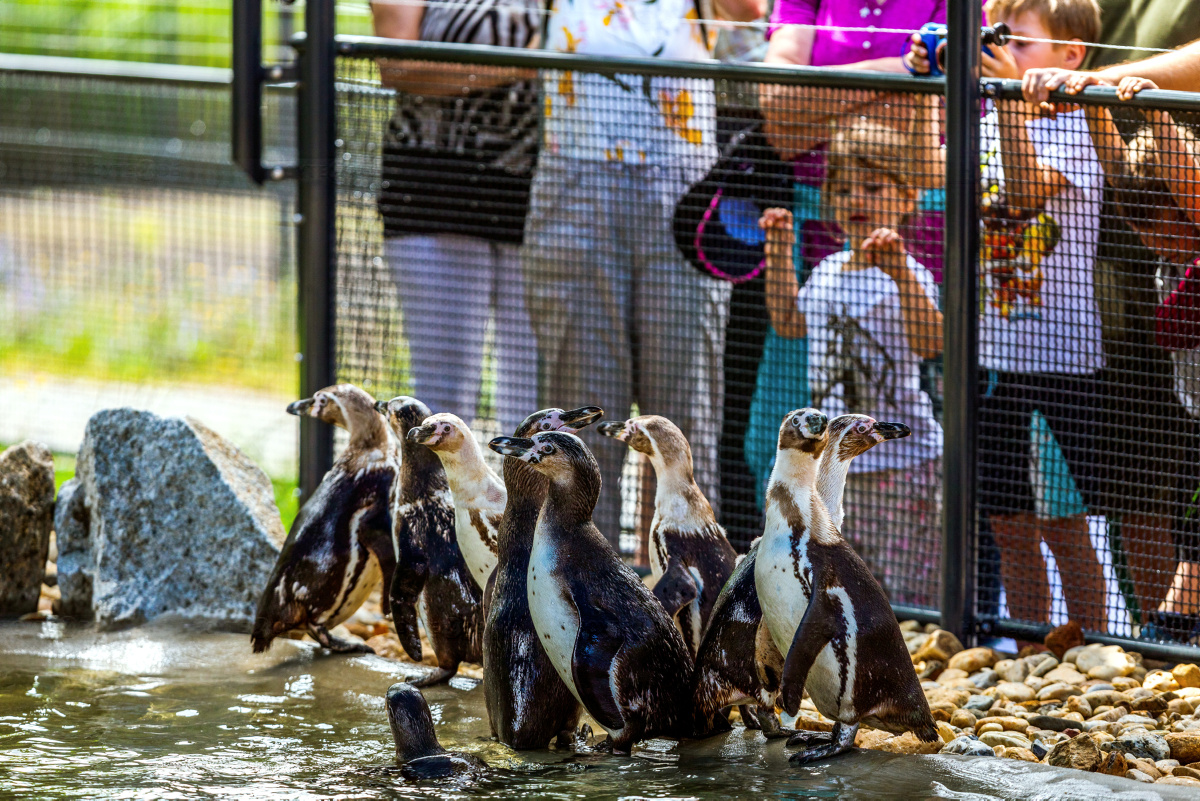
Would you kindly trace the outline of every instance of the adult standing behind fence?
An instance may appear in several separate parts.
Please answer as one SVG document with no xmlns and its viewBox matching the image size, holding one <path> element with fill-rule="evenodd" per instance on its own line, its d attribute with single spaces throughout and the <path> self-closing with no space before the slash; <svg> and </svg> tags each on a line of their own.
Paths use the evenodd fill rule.
<svg viewBox="0 0 1200 801">
<path fill-rule="evenodd" d="M 536 404 L 537 368 L 535 342 L 525 305 L 519 254 L 538 144 L 536 90 L 532 80 L 518 80 L 516 72 L 405 62 L 381 62 L 382 82 L 398 90 L 397 106 L 385 130 L 379 207 L 383 218 L 386 255 L 398 285 L 415 393 L 436 412 L 452 412 L 469 421 L 476 416 L 488 319 L 494 317 L 494 350 L 497 362 L 496 411 L 502 431 L 512 431 Z M 539 31 L 539 0 L 464 0 L 423 3 L 376 1 L 371 4 L 376 35 L 397 39 L 527 47 Z"/>
<path fill-rule="evenodd" d="M 675 246 L 672 225 L 675 204 L 693 182 L 703 176 L 716 157 L 714 88 L 708 80 L 565 72 L 549 72 L 544 79 L 544 144 L 533 186 L 523 262 L 542 372 L 542 400 L 549 405 L 597 404 L 618 419 L 636 402 L 640 412 L 662 414 L 677 423 L 691 441 L 697 481 L 710 499 L 716 498 L 716 457 L 723 397 L 722 357 L 730 288 L 690 268 Z M 710 59 L 712 30 L 701 21 L 715 12 L 726 19 L 749 20 L 762 16 L 761 0 L 714 0 L 712 11 L 705 0 L 612 0 L 608 2 L 554 2 L 547 24 L 548 49 L 600 56 L 659 57 L 672 60 Z M 615 489 L 627 448 L 617 441 L 602 439 L 592 442 L 605 485 Z M 594 516 L 599 529 L 615 542 L 619 529 L 620 496 L 612 488 L 602 494 Z"/>
</svg>

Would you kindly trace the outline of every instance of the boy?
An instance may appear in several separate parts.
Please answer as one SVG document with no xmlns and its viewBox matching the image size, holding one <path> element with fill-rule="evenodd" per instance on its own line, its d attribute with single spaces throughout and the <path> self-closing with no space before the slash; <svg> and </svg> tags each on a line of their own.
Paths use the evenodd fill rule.
<svg viewBox="0 0 1200 801">
<path fill-rule="evenodd" d="M 1086 514 L 1071 503 L 1038 517 L 1030 472 L 1030 434 L 1034 411 L 1040 411 L 1061 448 L 1086 507 L 1094 510 L 1103 506 L 1097 452 L 1105 447 L 1101 393 L 1095 374 L 1104 367 L 1100 318 L 1095 298 L 1093 268 L 1097 253 L 1103 176 L 1082 109 L 1066 110 L 1053 117 L 1039 117 L 1038 108 L 1020 101 L 1001 101 L 987 112 L 982 132 L 984 234 L 981 243 L 981 287 L 979 445 L 980 509 L 988 518 L 1001 554 L 1001 569 L 1011 618 L 1042 622 L 1049 618 L 1050 592 L 1040 543 L 1046 542 L 1060 570 L 1069 616 L 1088 629 L 1105 629 L 1104 578 L 1089 535 Z M 1027 70 L 1055 68 L 1076 70 L 1100 31 L 1099 8 L 1094 0 L 991 0 L 983 7 L 989 24 L 1007 23 L 1015 39 L 980 56 L 985 77 L 1021 80 Z M 928 53 L 916 43 L 905 61 L 917 72 L 928 71 Z"/>
</svg>

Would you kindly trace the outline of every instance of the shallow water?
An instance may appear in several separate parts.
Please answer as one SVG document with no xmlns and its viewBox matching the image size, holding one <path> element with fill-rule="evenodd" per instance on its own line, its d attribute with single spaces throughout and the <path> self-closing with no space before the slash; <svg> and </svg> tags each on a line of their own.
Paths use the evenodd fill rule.
<svg viewBox="0 0 1200 801">
<path fill-rule="evenodd" d="M 410 784 L 395 772 L 382 697 L 389 685 L 415 668 L 375 657 L 329 655 L 294 641 L 279 641 L 268 655 L 252 655 L 246 636 L 192 632 L 163 624 L 120 633 L 98 634 L 87 627 L 13 622 L 0 624 L 0 796 L 25 798 L 421 798 L 700 798 L 770 796 L 786 798 L 1185 798 L 1180 790 L 996 759 L 900 756 L 863 751 L 807 768 L 790 767 L 783 745 L 742 729 L 697 744 L 652 740 L 629 758 L 551 751 L 518 754 L 489 740 L 481 687 L 464 678 L 426 692 L 443 746 L 477 754 L 499 770 L 494 777 L 474 784 Z"/>
</svg>

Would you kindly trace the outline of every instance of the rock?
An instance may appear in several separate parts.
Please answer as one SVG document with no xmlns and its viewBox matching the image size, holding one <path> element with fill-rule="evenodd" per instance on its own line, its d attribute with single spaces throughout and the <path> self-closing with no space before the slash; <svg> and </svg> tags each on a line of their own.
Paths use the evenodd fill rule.
<svg viewBox="0 0 1200 801">
<path fill-rule="evenodd" d="M 941 748 L 939 753 L 973 756 L 994 756 L 994 751 L 992 747 L 987 745 L 977 738 L 969 736 L 960 736 L 946 744 Z"/>
<path fill-rule="evenodd" d="M 1029 675 L 1035 677 L 1043 677 L 1060 666 L 1059 661 L 1053 656 L 1049 654 L 1043 654 L 1029 658 L 1032 660 L 1039 660 L 1033 665 Z"/>
<path fill-rule="evenodd" d="M 1140 770 L 1145 773 L 1153 779 L 1160 778 L 1163 774 L 1155 764 L 1153 760 L 1142 758 L 1137 758 L 1129 759 L 1127 756 L 1127 760 L 1131 767 Z"/>
<path fill-rule="evenodd" d="M 1038 715 L 1029 719 L 1028 723 L 1031 727 L 1048 730 L 1056 732 L 1061 732 L 1079 725 L 1078 722 L 1067 719 L 1043 715 Z"/>
<path fill-rule="evenodd" d="M 952 726 L 960 729 L 969 728 L 973 729 L 977 721 L 975 717 L 968 710 L 959 709 L 952 713 L 949 723 Z"/>
<path fill-rule="evenodd" d="M 912 620 L 908 620 L 900 622 L 899 627 L 902 633 L 909 633 L 922 631 L 921 625 L 918 621 Z"/>
<path fill-rule="evenodd" d="M 1155 784 L 1182 786 L 1200 788 L 1200 780 L 1178 776 L 1167 776 L 1160 779 L 1156 780 Z"/>
<path fill-rule="evenodd" d="M 1092 716 L 1093 712 L 1091 705 L 1084 696 L 1080 695 L 1068 697 L 1064 706 L 1067 711 L 1080 714 L 1085 719 Z"/>
<path fill-rule="evenodd" d="M 1088 771 L 1093 771 L 1101 764 L 1101 754 L 1094 740 L 1088 734 L 1081 734 L 1073 738 L 1057 743 L 1046 756 L 1046 762 L 1052 766 L 1078 769 Z"/>
<path fill-rule="evenodd" d="M 57 563 L 60 600 L 54 612 L 61 615 L 81 619 L 92 619 L 92 590 L 94 570 L 90 541 L 90 517 L 78 479 L 72 478 L 60 487 L 54 517 L 55 536 L 59 551 Z"/>
<path fill-rule="evenodd" d="M 963 650 L 961 642 L 950 632 L 940 629 L 935 629 L 928 639 L 912 657 L 913 662 L 932 660 L 946 662 L 952 656 Z"/>
<path fill-rule="evenodd" d="M 1029 676 L 1032 666 L 1025 660 L 1001 660 L 1008 663 L 1001 667 L 1001 663 L 997 663 L 996 669 L 1004 681 L 1016 683 L 1022 683 Z"/>
<path fill-rule="evenodd" d="M 1125 777 L 1137 781 L 1147 783 L 1153 783 L 1155 780 L 1144 772 L 1136 769 L 1131 769 L 1126 772 Z"/>
<path fill-rule="evenodd" d="M 877 746 L 876 750 L 892 753 L 905 754 L 934 754 L 939 752 L 943 745 L 940 739 L 932 743 L 927 743 L 920 740 L 911 732 L 907 732 L 901 735 L 891 737 Z"/>
<path fill-rule="evenodd" d="M 995 704 L 995 698 L 987 695 L 977 694 L 970 697 L 965 703 L 961 705 L 964 709 L 983 711 L 990 710 Z"/>
<path fill-rule="evenodd" d="M 1116 677 L 1110 680 L 1117 691 L 1123 692 L 1140 686 L 1140 680 L 1132 675 L 1127 677 Z"/>
<path fill-rule="evenodd" d="M 936 680 L 938 684 L 945 686 L 949 686 L 958 681 L 965 680 L 969 678 L 968 674 L 963 670 L 952 668 L 947 668 L 941 672 Z"/>
<path fill-rule="evenodd" d="M 1188 698 L 1177 698 L 1168 702 L 1167 709 L 1170 714 L 1177 714 L 1185 716 L 1193 714 L 1195 710 L 1195 705 L 1192 699 Z"/>
<path fill-rule="evenodd" d="M 1154 693 L 1160 693 L 1173 691 L 1181 688 L 1174 677 L 1173 673 L 1161 670 L 1155 670 L 1147 673 L 1142 683 L 1142 687 Z"/>
<path fill-rule="evenodd" d="M 1156 727 L 1157 721 L 1153 718 L 1138 714 L 1129 714 L 1122 717 L 1116 721 L 1117 725 L 1123 728 L 1135 727 L 1138 726 L 1152 729 Z"/>
<path fill-rule="evenodd" d="M 1168 710 L 1168 702 L 1161 696 L 1152 696 L 1139 698 L 1133 701 L 1130 707 L 1131 711 L 1143 713 L 1150 715 L 1157 715 Z"/>
<path fill-rule="evenodd" d="M 979 735 L 979 740 L 983 743 L 992 747 L 999 746 L 1028 749 L 1032 744 L 1030 740 L 1022 734 L 1014 731 L 991 731 L 983 734 Z"/>
<path fill-rule="evenodd" d="M 1127 760 L 1124 754 L 1119 751 L 1114 750 L 1106 754 L 1102 760 L 1097 770 L 1101 773 L 1114 776 L 1123 776 L 1128 772 L 1129 768 Z"/>
<path fill-rule="evenodd" d="M 1119 751 L 1131 757 L 1156 761 L 1172 756 L 1168 742 L 1163 736 L 1147 732 L 1129 732 L 1121 735 L 1105 747 L 1105 751 Z"/>
<path fill-rule="evenodd" d="M 25 441 L 0 453 L 0 616 L 18 616 L 37 611 L 52 529 L 55 499 L 55 478 L 52 454 L 43 444 Z"/>
<path fill-rule="evenodd" d="M 1057 700 L 1061 701 L 1075 695 L 1082 695 L 1082 691 L 1078 688 L 1069 684 L 1060 682 L 1056 682 L 1046 686 L 1037 692 L 1037 699 L 1042 701 L 1049 700 Z"/>
<path fill-rule="evenodd" d="M 1031 749 L 1020 747 L 1006 747 L 1002 758 L 1031 762 L 1040 762 L 1040 757 L 1034 753 Z"/>
<path fill-rule="evenodd" d="M 69 543 L 63 541 L 64 530 L 59 530 L 59 578 L 74 588 L 69 594 L 64 587 L 63 610 L 85 603 L 79 588 L 92 584 L 88 605 L 102 630 L 134 625 L 167 614 L 227 629 L 248 631 L 252 625 L 259 594 L 267 583 L 285 536 L 269 479 L 246 456 L 194 419 L 162 418 L 147 412 L 119 409 L 99 412 L 89 420 L 77 462 L 78 486 L 65 514 Z M 76 532 L 67 517 L 84 521 Z"/>
<path fill-rule="evenodd" d="M 1045 742 L 1037 740 L 1034 740 L 1030 750 L 1037 757 L 1039 761 L 1043 759 L 1049 751 L 1049 748 Z"/>
<path fill-rule="evenodd" d="M 969 675 L 984 668 L 990 668 L 996 663 L 999 657 L 997 653 L 989 648 L 977 647 L 960 651 L 951 656 L 947 664 L 948 669 L 956 669 L 964 671 Z"/>
<path fill-rule="evenodd" d="M 994 719 L 987 720 L 982 720 L 976 727 L 975 732 L 977 736 L 990 732 L 997 732 L 1004 731 L 1004 727 Z"/>
<path fill-rule="evenodd" d="M 999 681 L 999 675 L 994 669 L 988 668 L 984 668 L 968 677 L 970 681 L 977 689 L 985 689 L 996 685 Z"/>
<path fill-rule="evenodd" d="M 1193 664 L 1179 664 L 1172 669 L 1171 674 L 1180 688 L 1200 688 L 1200 666 Z"/>
<path fill-rule="evenodd" d="M 1137 666 L 1133 659 L 1118 645 L 1087 645 L 1076 653 L 1074 662 L 1078 670 L 1093 678 L 1108 680 L 1120 676 L 1130 676 Z"/>
<path fill-rule="evenodd" d="M 1085 642 L 1081 625 L 1073 620 L 1052 630 L 1044 639 L 1044 645 L 1061 661 L 1067 651 L 1075 647 L 1084 645 Z"/>
<path fill-rule="evenodd" d="M 1169 747 L 1170 752 L 1169 756 L 1185 765 L 1200 761 L 1200 731 L 1187 731 L 1189 732 L 1168 733 L 1163 736 Z"/>
<path fill-rule="evenodd" d="M 1075 669 L 1073 665 L 1068 665 L 1057 666 L 1043 675 L 1044 680 L 1054 683 L 1063 683 L 1075 686 L 1081 686 L 1087 681 L 1087 677 Z"/>
<path fill-rule="evenodd" d="M 931 705 L 935 705 L 946 704 L 952 707 L 959 708 L 966 706 L 971 696 L 967 690 L 941 687 L 940 684 L 936 689 L 926 694 L 927 700 Z"/>
<path fill-rule="evenodd" d="M 1102 706 L 1116 706 L 1123 703 L 1127 705 L 1130 703 L 1130 699 L 1122 693 L 1115 691 L 1094 691 L 1085 693 L 1082 697 L 1085 700 L 1095 709 Z"/>
<path fill-rule="evenodd" d="M 999 695 L 1007 700 L 1020 703 L 1024 701 L 1033 700 L 1035 696 L 1034 690 L 1025 684 L 1012 682 L 1001 682 L 997 687 L 996 691 Z"/>
</svg>

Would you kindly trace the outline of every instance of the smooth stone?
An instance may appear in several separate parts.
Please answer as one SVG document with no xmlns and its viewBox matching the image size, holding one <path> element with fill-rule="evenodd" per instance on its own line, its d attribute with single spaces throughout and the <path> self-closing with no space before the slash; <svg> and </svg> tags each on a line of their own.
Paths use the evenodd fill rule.
<svg viewBox="0 0 1200 801">
<path fill-rule="evenodd" d="M 1133 676 L 1127 676 L 1123 677 L 1116 677 L 1110 680 L 1116 690 L 1122 692 L 1135 688 L 1140 687 L 1140 679 Z"/>
<path fill-rule="evenodd" d="M 1013 660 L 1002 668 L 1000 667 L 1001 663 L 997 663 L 996 669 L 1004 681 L 1016 683 L 1022 683 L 1029 675 L 1032 668 L 1028 662 L 1023 660 Z"/>
<path fill-rule="evenodd" d="M 1189 731 L 1187 732 L 1174 732 L 1165 734 L 1164 738 L 1170 749 L 1169 757 L 1178 761 L 1183 764 L 1188 764 L 1200 761 L 1200 731 Z"/>
<path fill-rule="evenodd" d="M 1049 748 L 1045 741 L 1035 740 L 1031 746 L 1031 752 L 1040 760 L 1044 759 L 1044 758 L 1049 751 Z"/>
<path fill-rule="evenodd" d="M 998 683 L 1000 678 L 998 673 L 993 669 L 989 668 L 985 668 L 970 676 L 969 679 L 974 686 L 980 689 L 984 689 L 994 686 Z"/>
<path fill-rule="evenodd" d="M 921 632 L 922 630 L 921 624 L 917 621 L 913 620 L 908 620 L 900 622 L 899 627 L 902 633 L 906 634 L 916 632 Z"/>
<path fill-rule="evenodd" d="M 1093 678 L 1110 679 L 1120 676 L 1129 676 L 1137 666 L 1133 660 L 1120 646 L 1112 645 L 1090 645 L 1085 647 L 1076 654 L 1074 662 L 1078 670 Z"/>
<path fill-rule="evenodd" d="M 1062 732 L 1070 728 L 1078 727 L 1079 722 L 1069 720 L 1045 715 L 1039 715 L 1032 718 L 1028 721 L 1029 725 L 1038 728 L 1058 732 Z"/>
<path fill-rule="evenodd" d="M 935 684 L 935 688 L 926 694 L 927 700 L 931 705 L 938 704 L 947 704 L 956 708 L 961 708 L 967 706 L 972 696 L 968 691 L 954 688 L 947 688 Z"/>
<path fill-rule="evenodd" d="M 1072 665 L 1060 665 L 1042 675 L 1047 681 L 1059 683 L 1064 683 L 1077 686 L 1081 685 L 1087 681 L 1087 677 L 1078 671 Z"/>
<path fill-rule="evenodd" d="M 1121 703 L 1129 703 L 1130 699 L 1122 693 L 1113 690 L 1111 691 L 1092 691 L 1083 694 L 1082 698 L 1090 704 L 1095 709 L 1101 706 L 1116 706 Z"/>
<path fill-rule="evenodd" d="M 969 736 L 960 736 L 941 747 L 940 753 L 971 756 L 995 756 L 993 748 L 987 745 L 977 738 Z"/>
<path fill-rule="evenodd" d="M 1092 716 L 1093 712 L 1090 704 L 1083 695 L 1079 695 L 1068 697 L 1065 703 L 1064 707 L 1067 711 L 1077 713 L 1085 719 Z"/>
<path fill-rule="evenodd" d="M 1177 766 L 1172 771 L 1171 775 L 1187 777 L 1187 778 L 1200 779 L 1200 770 L 1184 766 Z"/>
<path fill-rule="evenodd" d="M 952 713 L 949 723 L 952 726 L 961 729 L 969 728 L 973 729 L 977 721 L 975 717 L 967 710 L 960 709 Z"/>
<path fill-rule="evenodd" d="M 913 662 L 917 662 L 929 660 L 948 661 L 950 657 L 964 650 L 961 642 L 951 633 L 942 629 L 935 629 L 927 640 L 912 657 Z"/>
<path fill-rule="evenodd" d="M 1081 734 L 1073 738 L 1057 743 L 1046 756 L 1046 762 L 1052 766 L 1092 771 L 1098 767 L 1101 761 L 1101 753 L 1095 741 L 1088 734 Z"/>
<path fill-rule="evenodd" d="M 943 686 L 947 686 L 958 680 L 964 680 L 969 678 L 969 674 L 959 669 L 947 668 L 936 678 L 937 683 Z"/>
<path fill-rule="evenodd" d="M 1168 702 L 1167 708 L 1169 713 L 1183 715 L 1192 715 L 1195 711 L 1195 705 L 1192 699 L 1186 698 L 1177 698 Z"/>
<path fill-rule="evenodd" d="M 1027 677 L 1024 684 L 1035 692 L 1039 691 L 1044 687 L 1053 684 L 1040 677 L 1030 675 L 1032 676 Z"/>
<path fill-rule="evenodd" d="M 1041 660 L 1035 664 L 1030 673 L 1031 676 L 1044 677 L 1049 673 L 1061 666 L 1059 660 L 1052 655 L 1045 654 Z"/>
<path fill-rule="evenodd" d="M 1164 670 L 1156 670 L 1148 672 L 1142 682 L 1142 687 L 1147 690 L 1154 693 L 1160 693 L 1172 691 L 1180 689 L 1182 685 L 1179 684 L 1172 673 Z"/>
<path fill-rule="evenodd" d="M 1007 700 L 1021 702 L 1031 700 L 1035 697 L 1035 693 L 1033 689 L 1024 684 L 1012 682 L 1002 682 L 996 688 L 999 695 Z"/>
<path fill-rule="evenodd" d="M 932 743 L 927 743 L 920 740 L 910 731 L 900 735 L 891 737 L 874 748 L 878 750 L 890 753 L 905 754 L 931 754 L 938 753 L 944 745 L 940 739 Z"/>
<path fill-rule="evenodd" d="M 1101 773 L 1114 776 L 1124 776 L 1129 769 L 1128 762 L 1124 754 L 1116 750 L 1106 753 L 1097 769 Z"/>
<path fill-rule="evenodd" d="M 959 651 L 951 656 L 947 664 L 947 668 L 961 670 L 968 674 L 974 673 L 984 668 L 990 668 L 999 660 L 999 655 L 990 648 L 976 647 Z"/>
<path fill-rule="evenodd" d="M 5 449 L 0 455 L 0 616 L 18 616 L 37 612 L 48 554 L 55 507 L 55 476 L 52 452 L 44 445 L 28 440 Z"/>
<path fill-rule="evenodd" d="M 1161 696 L 1152 696 L 1135 699 L 1130 706 L 1131 711 L 1145 713 L 1149 715 L 1157 715 L 1168 710 L 1169 702 Z"/>
<path fill-rule="evenodd" d="M 1137 725 L 1151 727 L 1157 726 L 1157 720 L 1144 715 L 1134 714 L 1127 714 L 1118 719 L 1116 723 L 1121 726 L 1130 726 Z"/>
<path fill-rule="evenodd" d="M 1002 758 L 1031 762 L 1040 762 L 1040 757 L 1029 748 L 1017 747 L 1006 747 Z"/>
<path fill-rule="evenodd" d="M 1155 762 L 1155 767 L 1163 773 L 1164 775 L 1169 774 L 1175 769 L 1182 766 L 1177 759 L 1164 759 Z"/>
<path fill-rule="evenodd" d="M 1131 765 L 1147 774 L 1153 779 L 1159 778 L 1164 774 L 1157 766 L 1153 760 L 1142 758 L 1134 758 L 1129 760 Z"/>
<path fill-rule="evenodd" d="M 1137 781 L 1147 783 L 1152 783 L 1156 780 L 1138 769 L 1131 769 L 1126 772 L 1125 777 Z"/>
<path fill-rule="evenodd" d="M 991 731 L 979 735 L 980 741 L 993 747 L 998 745 L 1002 746 L 1018 748 L 1029 748 L 1032 744 L 1030 740 L 1022 734 L 1015 731 Z"/>
<path fill-rule="evenodd" d="M 1081 695 L 1082 691 L 1073 685 L 1061 682 L 1057 682 L 1047 685 L 1037 692 L 1037 698 L 1040 700 L 1057 700 L 1062 701 L 1074 695 Z"/>
<path fill-rule="evenodd" d="M 1167 776 L 1160 779 L 1156 780 L 1156 784 L 1175 786 L 1196 787 L 1200 788 L 1200 780 L 1193 779 L 1179 776 Z"/>
<path fill-rule="evenodd" d="M 970 697 L 962 706 L 969 710 L 987 711 L 995 705 L 996 699 L 990 696 L 979 694 Z"/>
<path fill-rule="evenodd" d="M 1105 750 L 1118 750 L 1131 757 L 1149 759 L 1153 761 L 1170 758 L 1179 758 L 1173 756 L 1169 743 L 1163 736 L 1146 732 L 1132 732 L 1123 734 L 1105 748 Z"/>
<path fill-rule="evenodd" d="M 976 726 L 975 732 L 977 736 L 990 732 L 997 732 L 1004 731 L 1004 726 L 992 719 L 985 719 Z"/>
<path fill-rule="evenodd" d="M 1171 674 L 1180 688 L 1200 688 L 1200 667 L 1195 664 L 1179 664 L 1172 669 Z"/>
</svg>

